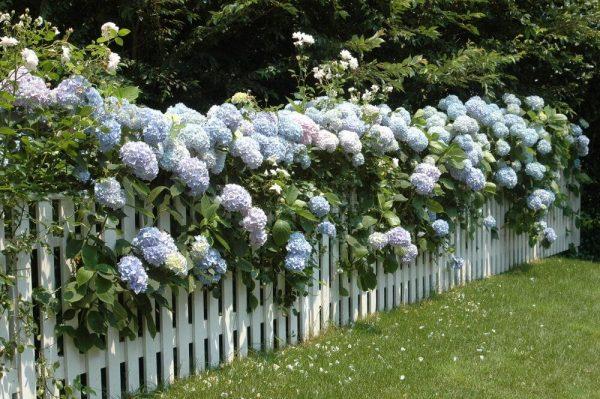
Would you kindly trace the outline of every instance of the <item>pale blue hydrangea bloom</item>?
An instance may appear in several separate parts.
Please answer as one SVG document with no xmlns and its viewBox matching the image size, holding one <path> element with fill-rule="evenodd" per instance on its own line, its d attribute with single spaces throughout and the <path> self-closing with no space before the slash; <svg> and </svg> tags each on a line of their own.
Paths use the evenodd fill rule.
<svg viewBox="0 0 600 399">
<path fill-rule="evenodd" d="M 151 181 L 157 177 L 158 173 L 158 162 L 155 154 L 150 146 L 144 142 L 138 141 L 124 143 L 120 150 L 120 156 L 122 163 L 133 170 L 134 175 L 143 180 Z"/>
<path fill-rule="evenodd" d="M 530 108 L 535 111 L 537 111 L 541 110 L 544 106 L 544 99 L 538 96 L 529 96 L 524 99 L 526 105 Z"/>
<path fill-rule="evenodd" d="M 163 265 L 170 254 L 177 252 L 177 248 L 173 239 L 169 234 L 154 227 L 143 227 L 132 241 L 132 245 L 135 251 L 141 254 L 146 261 L 151 265 L 158 267 Z"/>
<path fill-rule="evenodd" d="M 447 144 L 449 143 L 452 137 L 451 133 L 447 131 L 444 127 L 438 126 L 434 126 L 427 130 L 429 135 L 434 135 L 434 134 L 438 136 L 438 140 L 443 142 Z"/>
<path fill-rule="evenodd" d="M 94 185 L 94 194 L 97 202 L 101 205 L 115 210 L 123 208 L 125 206 L 126 200 L 125 192 L 118 181 L 112 177 L 111 177 L 97 181 Z"/>
<path fill-rule="evenodd" d="M 371 247 L 376 250 L 380 250 L 387 246 L 389 241 L 388 240 L 388 236 L 384 233 L 378 232 L 374 232 L 370 234 L 368 238 L 368 242 Z"/>
<path fill-rule="evenodd" d="M 438 103 L 438 108 L 444 111 L 446 111 L 451 104 L 455 103 L 462 104 L 462 102 L 459 98 L 458 96 L 454 95 L 451 94 L 441 99 Z"/>
<path fill-rule="evenodd" d="M 128 256 L 122 257 L 117 265 L 121 280 L 126 283 L 129 288 L 130 289 L 137 294 L 144 292 L 147 290 L 148 277 L 141 261 L 136 256 Z"/>
<path fill-rule="evenodd" d="M 338 135 L 340 145 L 345 153 L 350 154 L 356 154 L 361 152 L 362 148 L 362 144 L 358 135 L 356 132 L 345 130 L 341 130 Z"/>
<path fill-rule="evenodd" d="M 579 156 L 587 156 L 589 152 L 589 142 L 590 142 L 589 138 L 585 135 L 579 135 L 581 136 L 577 136 L 575 142 L 578 155 Z"/>
<path fill-rule="evenodd" d="M 472 135 L 476 134 L 479 130 L 479 126 L 476 120 L 470 117 L 465 115 L 460 115 L 462 116 L 457 117 L 452 124 L 452 128 L 453 132 L 459 135 Z"/>
<path fill-rule="evenodd" d="M 509 93 L 505 93 L 502 97 L 502 98 L 506 105 L 511 104 L 516 104 L 520 106 L 521 104 L 521 102 L 519 98 L 513 94 Z"/>
<path fill-rule="evenodd" d="M 557 240 L 557 235 L 554 229 L 550 227 L 546 227 L 543 231 L 544 240 L 551 244 L 552 243 Z"/>
<path fill-rule="evenodd" d="M 201 155 L 208 151 L 210 147 L 210 140 L 209 136 L 204 129 L 200 124 L 186 124 L 180 131 L 178 135 L 178 139 L 185 145 L 187 149 Z"/>
<path fill-rule="evenodd" d="M 411 241 L 411 237 L 409 232 L 405 229 L 399 226 L 398 226 L 391 229 L 386 232 L 387 240 L 389 245 L 394 246 L 406 247 L 406 246 L 410 245 Z"/>
<path fill-rule="evenodd" d="M 207 257 L 208 252 L 211 247 L 206 237 L 201 235 L 194 236 L 194 240 L 191 245 L 189 253 L 191 258 L 194 262 L 202 260 L 206 255 Z"/>
<path fill-rule="evenodd" d="M 418 128 L 414 127 L 410 127 L 407 134 L 406 141 L 410 148 L 414 151 L 418 153 L 422 152 L 424 150 L 428 147 L 429 143 L 428 139 L 424 132 Z"/>
<path fill-rule="evenodd" d="M 375 125 L 371 128 L 370 135 L 373 139 L 371 143 L 373 150 L 381 154 L 391 152 L 397 151 L 399 147 L 398 143 L 396 140 L 392 131 L 389 127 L 379 125 Z"/>
<path fill-rule="evenodd" d="M 416 166 L 414 172 L 416 173 L 420 173 L 424 174 L 428 176 L 436 182 L 437 182 L 439 178 L 441 175 L 441 171 L 434 165 L 430 163 L 426 162 L 422 162 Z"/>
<path fill-rule="evenodd" d="M 90 172 L 86 168 L 79 166 L 78 166 L 74 168 L 73 174 L 77 180 L 81 182 L 82 183 L 86 183 L 90 180 L 91 176 Z"/>
<path fill-rule="evenodd" d="M 231 130 L 227 126 L 221 119 L 215 118 L 213 117 L 206 120 L 203 126 L 204 130 L 208 134 L 211 143 L 211 147 L 220 146 L 228 146 L 231 142 L 233 138 Z"/>
<path fill-rule="evenodd" d="M 244 163 L 251 169 L 256 169 L 261 166 L 264 160 L 263 156 L 260 150 L 261 148 L 259 142 L 255 140 L 252 136 L 245 136 L 239 138 L 234 141 L 232 146 L 231 153 L 234 156 L 240 157 Z"/>
<path fill-rule="evenodd" d="M 544 189 L 536 189 L 527 198 L 527 205 L 530 209 L 535 211 L 548 209 L 552 205 L 555 200 L 555 195 L 552 191 Z"/>
<path fill-rule="evenodd" d="M 410 181 L 415 190 L 418 194 L 426 196 L 430 195 L 433 191 L 436 183 L 434 179 L 427 175 L 423 173 L 413 173 L 410 177 Z"/>
<path fill-rule="evenodd" d="M 181 160 L 178 164 L 176 172 L 178 177 L 182 180 L 189 189 L 192 196 L 197 196 L 203 194 L 208 187 L 210 182 L 208 170 L 205 162 L 195 157 L 190 157 Z"/>
<path fill-rule="evenodd" d="M 53 91 L 57 104 L 62 107 L 69 108 L 74 108 L 80 106 L 85 105 L 86 101 L 85 93 L 91 85 L 87 79 L 80 75 L 76 75 L 61 81 Z"/>
<path fill-rule="evenodd" d="M 276 113 L 266 112 L 259 112 L 251 117 L 254 128 L 255 133 L 270 137 L 277 135 L 277 129 L 278 121 Z"/>
<path fill-rule="evenodd" d="M 401 248 L 403 248 L 403 254 L 401 260 L 402 263 L 410 263 L 414 261 L 418 255 L 418 249 L 415 244 L 410 244 Z"/>
<path fill-rule="evenodd" d="M 227 263 L 216 249 L 210 248 L 206 256 L 195 262 L 192 271 L 193 275 L 202 283 L 207 286 L 218 283 L 222 277 L 227 271 Z"/>
<path fill-rule="evenodd" d="M 239 185 L 235 184 L 228 184 L 224 186 L 224 187 L 220 196 L 220 203 L 227 211 L 232 212 L 240 212 L 244 214 L 251 208 L 252 204 L 252 200 L 250 195 L 247 190 L 243 187 Z"/>
<path fill-rule="evenodd" d="M 104 118 L 101 122 L 99 127 L 93 128 L 93 133 L 97 138 L 99 142 L 99 148 L 101 152 L 108 152 L 120 143 L 122 133 L 121 126 L 115 119 L 109 118 Z"/>
<path fill-rule="evenodd" d="M 16 85 L 15 102 L 14 101 L 15 106 L 29 109 L 37 107 L 47 107 L 53 105 L 56 101 L 56 97 L 54 91 L 50 90 L 42 78 L 32 75 L 23 67 L 19 67 L 16 71 L 12 72 L 8 80 L 12 86 L 13 83 Z"/>
<path fill-rule="evenodd" d="M 336 228 L 334 224 L 328 221 L 323 221 L 318 224 L 316 230 L 319 234 L 327 235 L 332 238 L 335 238 L 337 233 Z"/>
<path fill-rule="evenodd" d="M 465 106 L 460 102 L 454 102 L 450 104 L 449 104 L 447 108 L 447 114 L 449 119 L 451 120 L 455 120 L 458 118 L 467 114 L 467 110 Z"/>
<path fill-rule="evenodd" d="M 301 143 L 303 139 L 303 132 L 302 127 L 295 119 L 292 112 L 288 111 L 280 111 L 278 114 L 278 135 L 288 141 L 295 143 Z"/>
<path fill-rule="evenodd" d="M 287 253 L 285 258 L 284 265 L 287 270 L 297 272 L 301 272 L 306 268 L 310 255 L 312 251 L 312 247 L 301 232 L 294 232 L 291 233 L 286 246 Z"/>
<path fill-rule="evenodd" d="M 543 139 L 538 142 L 536 147 L 538 152 L 542 155 L 546 155 L 550 153 L 552 151 L 552 147 L 551 143 L 547 140 Z"/>
<path fill-rule="evenodd" d="M 483 219 L 483 224 L 486 228 L 491 229 L 495 228 L 497 224 L 496 219 L 491 215 L 489 215 Z"/>
<path fill-rule="evenodd" d="M 202 125 L 206 121 L 206 117 L 199 112 L 188 107 L 182 103 L 178 103 L 168 108 L 165 114 L 168 115 L 174 115 L 180 118 L 182 124 L 191 124 Z"/>
<path fill-rule="evenodd" d="M 406 141 L 408 133 L 409 127 L 406 122 L 404 118 L 398 113 L 393 113 L 389 119 L 389 127 L 392 131 L 396 139 L 402 141 Z"/>
<path fill-rule="evenodd" d="M 507 187 L 505 188 L 511 189 L 515 187 L 518 181 L 516 172 L 512 168 L 507 166 L 502 166 L 495 174 L 495 180 L 498 185 L 502 187 Z"/>
<path fill-rule="evenodd" d="M 238 126 L 241 122 L 243 118 L 239 110 L 233 104 L 229 103 L 225 103 L 219 106 L 215 105 L 211 107 L 207 113 L 207 118 L 215 118 L 220 120 L 232 131 L 236 130 Z"/>
<path fill-rule="evenodd" d="M 354 167 L 359 167 L 363 165 L 365 161 L 365 158 L 363 154 L 362 153 L 352 154 L 352 163 Z"/>
<path fill-rule="evenodd" d="M 329 203 L 324 196 L 313 196 L 309 201 L 308 206 L 311 212 L 316 216 L 320 218 L 325 216 L 329 213 L 331 208 Z"/>
<path fill-rule="evenodd" d="M 184 143 L 179 140 L 167 140 L 164 144 L 162 155 L 159 159 L 159 163 L 161 168 L 166 171 L 171 172 L 177 171 L 179 163 L 183 160 L 190 158 L 190 152 L 186 147 Z"/>
<path fill-rule="evenodd" d="M 538 162 L 531 162 L 525 166 L 525 173 L 529 176 L 534 180 L 542 180 L 546 171 L 546 167 L 540 163 Z"/>
<path fill-rule="evenodd" d="M 482 190 L 485 186 L 486 181 L 483 173 L 479 168 L 470 167 L 467 171 L 465 182 L 470 189 L 474 191 L 478 191 Z"/>
<path fill-rule="evenodd" d="M 503 157 L 509 154 L 511 149 L 511 148 L 510 144 L 505 141 L 501 139 L 499 139 L 496 143 L 495 150 L 496 148 L 496 155 Z"/>
<path fill-rule="evenodd" d="M 449 225 L 447 221 L 440 219 L 438 219 L 434 221 L 431 225 L 437 237 L 441 237 L 446 236 L 449 234 Z"/>
<path fill-rule="evenodd" d="M 314 107 L 308 107 L 305 111 L 305 115 L 309 117 L 316 123 L 319 125 L 323 125 L 323 112 Z"/>
<path fill-rule="evenodd" d="M 453 142 L 457 143 L 461 149 L 468 153 L 469 152 L 473 150 L 474 141 L 473 140 L 472 136 L 468 135 L 464 134 L 466 135 L 459 135 L 454 137 Z"/>
<path fill-rule="evenodd" d="M 261 208 L 255 207 L 251 207 L 247 212 L 244 217 L 240 223 L 243 229 L 249 232 L 253 232 L 263 230 L 265 229 L 267 222 L 267 217 L 265 213 Z"/>
<path fill-rule="evenodd" d="M 477 120 L 482 120 L 487 112 L 487 105 L 484 100 L 483 100 L 478 96 L 474 96 L 465 102 L 465 106 L 467 110 L 467 114 L 473 118 Z"/>
<path fill-rule="evenodd" d="M 509 134 L 509 129 L 505 123 L 500 122 L 496 122 L 492 127 L 492 131 L 495 137 L 500 138 L 504 138 L 508 136 Z"/>
<path fill-rule="evenodd" d="M 164 115 L 162 112 L 150 108 L 140 107 L 139 108 L 140 117 L 143 128 L 142 133 L 144 141 L 150 145 L 155 146 L 165 141 L 172 127 L 172 120 Z"/>
</svg>

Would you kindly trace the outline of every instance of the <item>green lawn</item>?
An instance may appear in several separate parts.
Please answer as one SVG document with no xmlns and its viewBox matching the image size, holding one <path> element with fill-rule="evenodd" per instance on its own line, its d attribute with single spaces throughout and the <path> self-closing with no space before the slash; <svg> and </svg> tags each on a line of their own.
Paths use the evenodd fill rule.
<svg viewBox="0 0 600 399">
<path fill-rule="evenodd" d="M 364 398 L 600 398 L 600 264 L 561 258 L 554 258 L 518 268 L 506 274 L 470 284 L 425 302 L 377 315 L 348 328 L 333 329 L 306 344 L 276 353 L 258 354 L 232 364 L 177 383 L 164 392 L 155 394 L 155 398 Z"/>
</svg>

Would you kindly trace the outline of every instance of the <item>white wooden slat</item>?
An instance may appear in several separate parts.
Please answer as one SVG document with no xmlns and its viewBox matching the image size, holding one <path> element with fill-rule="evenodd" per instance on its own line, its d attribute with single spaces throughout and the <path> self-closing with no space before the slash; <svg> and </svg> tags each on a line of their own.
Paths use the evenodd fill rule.
<svg viewBox="0 0 600 399">
<path fill-rule="evenodd" d="M 59 360 L 58 353 L 58 344 L 55 333 L 56 319 L 54 315 L 42 315 L 40 322 L 40 328 L 41 346 L 45 360 L 51 365 Z M 53 293 L 56 288 L 53 249 L 52 247 L 48 248 L 44 245 L 38 245 L 37 249 L 38 257 L 38 270 L 39 286 L 43 287 Z M 51 237 L 48 236 L 48 229 L 53 220 L 52 215 L 52 204 L 48 201 L 42 201 L 37 204 L 37 231 L 39 242 L 49 242 Z M 46 397 L 55 396 L 59 394 L 56 386 L 52 383 L 52 379 L 48 378 L 45 382 L 46 392 Z"/>
<path fill-rule="evenodd" d="M 14 385 L 13 381 L 14 375 L 13 370 L 15 369 L 11 363 L 7 364 L 11 370 L 0 379 L 0 397 L 9 399 L 14 391 Z M 6 272 L 7 268 L 6 259 L 2 252 L 5 248 L 5 224 L 4 217 L 8 217 L 8 215 L 4 215 L 4 210 L 0 205 L 0 272 Z M 8 339 L 10 335 L 9 326 L 8 313 L 6 312 L 0 314 L 0 338 Z"/>
<path fill-rule="evenodd" d="M 263 290 L 264 294 L 264 303 L 263 307 L 264 315 L 264 348 L 267 350 L 272 350 L 274 347 L 274 333 L 273 322 L 275 315 L 275 311 L 273 297 L 273 285 L 269 283 L 264 286 Z"/>
<path fill-rule="evenodd" d="M 357 321 L 359 317 L 359 299 L 360 295 L 357 283 L 357 272 L 353 271 L 350 275 L 350 299 L 351 297 L 350 306 L 350 321 L 353 322 Z"/>
<path fill-rule="evenodd" d="M 310 305 L 309 300 L 310 290 L 308 295 L 301 295 L 299 298 L 299 313 L 298 317 L 299 339 L 303 342 L 307 341 L 309 337 L 310 331 Z"/>
<path fill-rule="evenodd" d="M 288 320 L 288 327 L 289 333 L 288 342 L 293 345 L 299 341 L 299 322 L 300 302 L 300 298 L 297 298 L 292 308 L 289 313 Z"/>
<path fill-rule="evenodd" d="M 320 256 L 321 278 L 322 283 L 320 293 L 321 315 L 321 324 L 323 328 L 327 328 L 330 320 L 330 302 L 331 294 L 330 287 L 331 283 L 330 276 L 330 236 L 324 235 L 321 241 L 321 248 L 322 250 Z"/>
<path fill-rule="evenodd" d="M 160 353 L 162 377 L 162 383 L 167 385 L 173 382 L 175 377 L 175 365 L 173 353 L 173 344 L 175 337 L 175 332 L 173 326 L 173 315 L 172 308 L 174 304 L 172 302 L 172 291 L 170 287 L 165 287 L 164 294 L 170 309 L 164 306 L 159 307 L 160 319 Z M 162 212 L 158 217 L 158 227 L 166 232 L 170 232 L 170 215 L 166 212 Z"/>
<path fill-rule="evenodd" d="M 388 310 L 392 309 L 394 305 L 394 273 L 386 273 L 385 278 L 386 276 L 386 284 L 385 309 Z"/>
<path fill-rule="evenodd" d="M 247 289 L 242 278 L 241 272 L 237 272 L 236 279 L 236 293 L 237 297 L 236 304 L 237 330 L 237 338 L 238 342 L 237 344 L 239 356 L 244 357 L 248 354 L 248 337 L 247 330 L 248 326 L 247 319 L 248 314 L 247 311 Z"/>
<path fill-rule="evenodd" d="M 277 322 L 276 341 L 279 348 L 284 348 L 287 344 L 287 321 L 285 313 L 283 306 L 279 306 L 276 311 Z M 284 294 L 285 292 L 285 277 L 283 273 L 279 273 L 277 277 L 277 290 Z"/>
<path fill-rule="evenodd" d="M 334 325 L 340 325 L 340 298 L 339 294 L 341 274 L 337 271 L 339 256 L 339 240 L 337 237 L 330 240 L 330 257 L 329 266 L 331 279 L 330 296 L 330 318 Z"/>
<path fill-rule="evenodd" d="M 130 392 L 136 391 L 140 386 L 140 381 L 139 358 L 142 351 L 141 348 L 141 340 L 137 338 L 133 340 L 127 339 L 125 341 L 125 369 L 126 389 Z M 125 216 L 122 223 L 123 238 L 129 242 L 134 238 L 136 233 L 135 216 L 135 209 L 133 206 L 133 200 L 131 196 L 128 196 L 127 203 L 128 204 L 124 209 Z"/>
<path fill-rule="evenodd" d="M 377 262 L 376 267 L 377 288 L 375 290 L 377 293 L 377 310 L 382 312 L 385 308 L 385 291 L 384 289 L 386 281 L 386 277 L 383 268 L 383 262 Z"/>
<path fill-rule="evenodd" d="M 192 295 L 192 323 L 193 345 L 193 355 L 194 373 L 200 373 L 205 369 L 206 359 L 205 349 L 206 327 L 204 313 L 204 290 L 201 288 L 196 288 Z M 238 307 L 241 306 L 239 299 L 238 300 Z M 244 303 L 244 310 L 245 308 L 245 301 Z"/>
<path fill-rule="evenodd" d="M 350 323 L 350 304 L 352 300 L 351 294 L 350 290 L 349 277 L 348 273 L 344 272 L 339 274 L 339 285 L 341 289 L 345 290 L 346 295 L 341 296 L 340 311 L 340 325 L 346 325 Z"/>
<path fill-rule="evenodd" d="M 253 290 L 253 294 L 259 302 L 259 304 L 256 308 L 252 310 L 251 316 L 250 341 L 251 348 L 257 351 L 260 351 L 262 347 L 261 338 L 261 324 L 263 320 L 262 307 L 260 303 L 261 289 L 260 283 L 257 281 Z"/>
<path fill-rule="evenodd" d="M 223 349 L 223 357 L 222 361 L 228 363 L 232 361 L 234 357 L 234 335 L 233 337 L 234 325 L 233 298 L 233 278 L 231 272 L 228 272 L 222 281 L 222 309 L 223 307 L 222 316 Z M 270 295 L 271 300 L 272 302 L 272 295 Z"/>
<path fill-rule="evenodd" d="M 189 376 L 191 372 L 191 363 L 189 347 L 191 332 L 191 327 L 188 320 L 189 310 L 188 293 L 183 289 L 179 289 L 176 295 L 176 314 L 174 315 L 176 323 L 176 329 L 175 333 L 176 343 L 177 363 L 175 365 L 177 377 L 181 378 Z M 181 215 L 181 221 L 185 226 L 187 221 L 188 223 L 186 208 L 178 198 L 175 202 L 176 211 Z"/>
<path fill-rule="evenodd" d="M 320 259 L 320 247 L 317 242 L 313 251 L 312 258 L 315 265 L 312 272 L 312 284 L 309 288 L 309 302 L 310 332 L 310 336 L 317 336 L 320 331 Z"/>
<path fill-rule="evenodd" d="M 208 346 L 208 363 L 209 367 L 213 368 L 218 366 L 220 362 L 219 343 L 219 336 L 221 332 L 219 310 L 219 300 L 214 296 L 212 292 L 208 292 L 207 296 L 208 304 L 207 332 Z M 256 308 L 260 310 L 260 307 Z"/>
<path fill-rule="evenodd" d="M 23 352 L 17 354 L 17 366 L 20 390 L 20 397 L 25 398 L 34 397 L 36 390 L 35 355 L 33 347 L 33 336 L 26 333 L 25 328 L 17 327 L 20 341 L 26 346 Z M 26 252 L 20 252 L 17 254 L 15 275 L 16 279 L 17 300 L 15 302 L 15 307 L 18 307 L 22 302 L 31 302 L 33 293 L 31 270 L 31 254 Z M 28 204 L 22 203 L 18 205 L 20 218 L 15 221 L 16 226 L 15 237 L 26 236 L 29 232 L 29 216 Z M 18 314 L 17 308 L 14 314 Z M 19 319 L 15 322 L 19 325 Z"/>
</svg>

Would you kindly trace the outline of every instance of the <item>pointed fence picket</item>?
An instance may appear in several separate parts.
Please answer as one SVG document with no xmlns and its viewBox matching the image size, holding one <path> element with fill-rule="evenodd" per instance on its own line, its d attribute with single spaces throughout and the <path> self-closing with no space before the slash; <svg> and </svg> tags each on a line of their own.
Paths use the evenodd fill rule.
<svg viewBox="0 0 600 399">
<path fill-rule="evenodd" d="M 158 331 L 153 338 L 141 316 L 139 334 L 132 340 L 122 337 L 111 327 L 106 333 L 106 350 L 93 349 L 82 355 L 68 336 L 57 338 L 54 329 L 63 316 L 38 316 L 40 342 L 34 342 L 34 336 L 21 336 L 29 345 L 17 356 L 0 381 L 0 398 L 34 398 L 38 384 L 46 384 L 48 398 L 61 394 L 52 383 L 53 378 L 72 386 L 77 380 L 95 391 L 87 397 L 120 398 L 124 392 L 153 388 L 249 354 L 250 350 L 281 348 L 316 336 L 329 325 L 346 325 L 370 314 L 426 299 L 432 292 L 442 292 L 464 283 L 504 272 L 520 263 L 553 255 L 579 244 L 580 234 L 573 215 L 554 207 L 546 217 L 547 224 L 555 228 L 558 238 L 552 247 L 545 249 L 538 245 L 530 248 L 527 235 L 517 235 L 504 226 L 504 215 L 508 207 L 506 203 L 490 201 L 483 206 L 483 216 L 492 215 L 498 222 L 499 239 L 492 239 L 488 229 L 478 226 L 472 234 L 458 225 L 450 240 L 457 254 L 467 261 L 461 271 L 447 268 L 448 254 L 420 254 L 414 262 L 402 264 L 392 273 L 386 273 L 381 259 L 372 265 L 378 286 L 369 292 L 361 291 L 357 273 L 339 270 L 340 255 L 350 250 L 341 238 L 323 237 L 316 249 L 313 260 L 320 266 L 314 269 L 313 282 L 306 295 L 297 298 L 293 310 L 279 307 L 274 300 L 278 291 L 286 290 L 284 276 L 269 284 L 256 283 L 252 293 L 259 299 L 257 308 L 249 311 L 247 288 L 239 274 L 229 271 L 219 284 L 220 295 L 216 296 L 201 287 L 189 294 L 183 290 L 167 293 L 171 309 L 153 307 L 150 311 Z M 0 218 L 0 251 L 6 244 L 6 238 L 12 235 L 35 233 L 43 242 L 30 253 L 19 253 L 11 266 L 0 253 L 0 269 L 12 271 L 16 277 L 16 286 L 10 291 L 16 303 L 30 299 L 34 288 L 39 286 L 58 291 L 73 276 L 74 268 L 66 256 L 67 235 L 75 230 L 75 221 L 80 220 L 70 199 L 55 197 L 24 210 L 29 217 L 8 224 Z M 118 226 L 108 226 L 102 237 L 108 246 L 114 246 L 118 238 L 132 239 L 139 228 L 152 222 L 129 206 Z M 16 319 L 2 313 L 0 317 L 0 337 L 5 338 L 24 333 Z M 158 227 L 171 231 L 171 215 L 164 213 L 158 216 Z M 48 364 L 59 363 L 53 375 L 42 374 L 40 357 Z M 197 216 L 178 203 L 176 210 L 192 224 Z M 580 207 L 580 197 L 570 193 L 567 200 L 576 214 Z M 62 234 L 51 233 L 48 227 L 55 221 L 64 227 Z"/>
</svg>

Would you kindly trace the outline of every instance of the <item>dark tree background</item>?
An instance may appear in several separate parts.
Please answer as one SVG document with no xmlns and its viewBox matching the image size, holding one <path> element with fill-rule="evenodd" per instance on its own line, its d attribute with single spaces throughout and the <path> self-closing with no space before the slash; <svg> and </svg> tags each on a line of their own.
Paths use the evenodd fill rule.
<svg viewBox="0 0 600 399">
<path fill-rule="evenodd" d="M 163 108 L 180 101 L 203 111 L 237 92 L 249 90 L 264 104 L 275 105 L 285 102 L 294 92 L 294 81 L 290 78 L 289 69 L 293 67 L 292 31 L 300 30 L 314 35 L 318 42 L 311 51 L 315 62 L 335 57 L 353 35 L 368 37 L 383 29 L 385 44 L 368 54 L 368 60 L 383 64 L 399 89 L 390 102 L 416 108 L 450 93 L 466 96 L 480 94 L 496 97 L 507 91 L 522 95 L 537 94 L 568 112 L 571 118 L 584 117 L 591 125 L 587 133 L 592 140 L 591 155 L 585 159 L 584 167 L 595 181 L 585 187 L 583 199 L 584 217 L 582 256 L 600 258 L 600 211 L 595 201 L 600 192 L 596 183 L 600 175 L 600 165 L 596 156 L 600 147 L 600 71 L 600 1 L 498 0 L 390 0 L 284 0 L 206 1 L 178 0 L 70 0 L 0 0 L 0 9 L 21 11 L 28 7 L 34 16 L 40 15 L 62 28 L 74 27 L 73 41 L 83 45 L 97 37 L 102 23 L 111 21 L 132 31 L 120 52 L 126 62 L 122 70 L 125 77 L 142 89 L 142 103 Z"/>
</svg>

